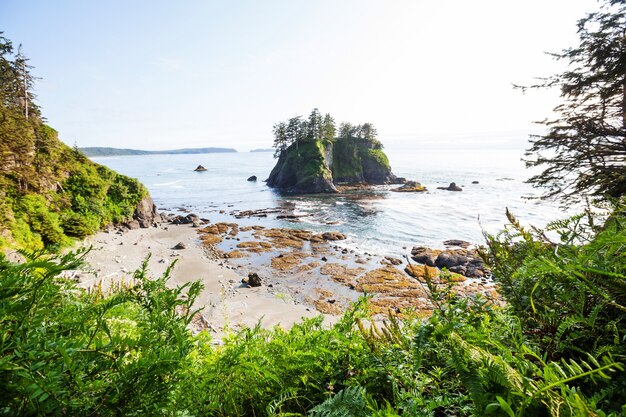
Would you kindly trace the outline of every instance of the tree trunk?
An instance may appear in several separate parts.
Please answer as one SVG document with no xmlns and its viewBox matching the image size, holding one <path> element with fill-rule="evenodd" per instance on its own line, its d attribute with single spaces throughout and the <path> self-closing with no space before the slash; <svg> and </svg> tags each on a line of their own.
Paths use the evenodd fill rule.
<svg viewBox="0 0 626 417">
<path fill-rule="evenodd" d="M 626 75 L 625 75 L 622 83 L 623 87 L 622 96 L 622 112 L 623 122 L 622 127 L 625 131 L 626 129 Z"/>
</svg>

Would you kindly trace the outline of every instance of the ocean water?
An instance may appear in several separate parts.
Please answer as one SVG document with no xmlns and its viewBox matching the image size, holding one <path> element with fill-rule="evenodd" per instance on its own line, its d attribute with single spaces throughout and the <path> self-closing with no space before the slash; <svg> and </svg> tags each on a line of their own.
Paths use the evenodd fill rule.
<svg viewBox="0 0 626 417">
<path fill-rule="evenodd" d="M 389 191 L 389 186 L 381 186 L 367 192 L 354 192 L 336 195 L 283 196 L 266 186 L 264 182 L 276 161 L 269 152 L 184 155 L 154 155 L 93 158 L 98 162 L 126 175 L 136 178 L 146 185 L 159 209 L 171 212 L 186 209 L 214 222 L 225 221 L 248 225 L 256 224 L 271 227 L 301 228 L 318 231 L 336 230 L 347 234 L 350 238 L 341 244 L 374 254 L 400 256 L 416 245 L 441 247 L 446 239 L 460 239 L 479 244 L 484 242 L 483 232 L 496 233 L 506 225 L 505 210 L 507 206 L 523 223 L 542 227 L 549 221 L 567 216 L 556 204 L 523 198 L 538 194 L 525 181 L 530 175 L 521 162 L 522 152 L 511 150 L 386 150 L 395 175 L 422 182 L 430 191 L 425 193 L 398 193 Z M 263 218 L 256 217 L 237 219 L 231 214 L 235 211 L 267 209 L 278 208 L 301 217 L 296 221 L 277 219 L 275 213 Z M 451 182 L 463 187 L 462 193 L 436 189 Z M 193 172 L 194 168 L 200 164 L 207 168 L 207 172 Z M 251 174 L 259 177 L 257 182 L 246 181 Z"/>
</svg>

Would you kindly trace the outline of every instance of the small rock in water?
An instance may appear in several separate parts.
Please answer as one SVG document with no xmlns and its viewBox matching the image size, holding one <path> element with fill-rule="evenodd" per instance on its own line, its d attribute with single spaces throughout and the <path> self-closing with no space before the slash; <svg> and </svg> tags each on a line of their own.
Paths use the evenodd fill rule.
<svg viewBox="0 0 626 417">
<path fill-rule="evenodd" d="M 469 242 L 457 239 L 450 239 L 452 240 L 447 240 L 442 243 L 446 246 L 457 246 L 465 249 L 469 247 L 470 246 Z"/>
<path fill-rule="evenodd" d="M 324 255 L 321 259 L 322 261 L 327 262 L 328 260 Z"/>
<path fill-rule="evenodd" d="M 463 191 L 461 187 L 457 186 L 455 182 L 453 182 L 447 187 L 437 187 L 437 189 L 445 190 L 450 191 Z"/>
<path fill-rule="evenodd" d="M 178 250 L 186 249 L 187 248 L 185 244 L 181 242 L 178 243 L 178 244 L 173 247 L 173 249 Z"/>
<path fill-rule="evenodd" d="M 402 264 L 402 260 L 395 258 L 394 258 L 390 256 L 386 256 L 385 259 L 387 262 L 393 265 L 397 265 L 395 266 Z"/>
<path fill-rule="evenodd" d="M 207 169 L 201 165 L 198 165 L 196 169 L 193 170 L 197 172 L 202 172 L 207 171 Z"/>
<path fill-rule="evenodd" d="M 248 181 L 257 181 L 257 177 L 254 175 L 250 176 L 247 180 Z"/>
</svg>

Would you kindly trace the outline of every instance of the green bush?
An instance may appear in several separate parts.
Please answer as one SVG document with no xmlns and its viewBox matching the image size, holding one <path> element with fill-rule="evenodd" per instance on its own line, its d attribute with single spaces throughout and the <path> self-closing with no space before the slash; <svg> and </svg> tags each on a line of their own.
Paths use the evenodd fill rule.
<svg viewBox="0 0 626 417">
<path fill-rule="evenodd" d="M 3 126 L 0 122 L 0 158 L 7 157 L 12 169 L 0 174 L 0 229 L 4 237 L 0 249 L 9 246 L 34 249 L 44 246 L 51 248 L 62 247 L 70 242 L 68 236 L 81 238 L 96 231 L 112 222 L 125 222 L 132 216 L 137 205 L 148 192 L 137 180 L 126 177 L 92 162 L 76 149 L 71 149 L 58 140 L 56 131 L 36 119 L 25 121 L 19 113 L 14 118 L 21 120 L 25 130 L 6 137 L 1 135 Z M 7 123 L 13 119 L 7 118 L 3 121 Z"/>
<path fill-rule="evenodd" d="M 40 236 L 44 245 L 49 246 L 56 246 L 68 244 L 70 242 L 65 235 L 60 224 L 60 219 L 58 214 L 50 210 L 47 202 L 41 195 L 33 194 L 29 194 L 20 198 L 17 204 L 16 211 L 16 216 L 21 217 L 24 222 L 27 223 L 31 231 Z"/>
<path fill-rule="evenodd" d="M 159 279 L 148 279 L 145 266 L 135 273 L 136 285 L 119 286 L 109 293 L 79 290 L 61 272 L 79 267 L 79 255 L 49 257 L 27 252 L 30 261 L 19 266 L 0 260 L 0 415 L 69 414 L 74 415 L 349 416 L 618 416 L 626 413 L 624 365 L 624 249 L 626 242 L 623 209 L 618 206 L 603 227 L 583 224 L 581 215 L 549 226 L 561 238 L 557 246 L 541 230 L 526 231 L 511 215 L 512 227 L 498 237 L 489 236 L 490 252 L 495 277 L 508 304 L 503 307 L 482 297 L 461 297 L 451 285 L 424 283 L 435 309 L 430 317 L 389 318 L 383 322 L 371 322 L 364 298 L 345 314 L 336 325 L 326 328 L 320 318 L 305 320 L 289 330 L 256 327 L 228 336 L 222 345 L 214 345 L 208 332 L 193 337 L 188 329 L 200 284 L 170 289 L 165 285 L 169 271 Z"/>
<path fill-rule="evenodd" d="M 39 253 L 23 253 L 31 259 L 24 264 L 14 265 L 0 257 L 0 403 L 0 415 L 164 415 L 174 399 L 177 385 L 183 376 L 181 370 L 192 347 L 192 340 L 186 327 L 194 313 L 191 307 L 201 288 L 198 283 L 170 289 L 165 286 L 169 271 L 159 279 L 148 279 L 145 266 L 135 273 L 135 285 L 121 285 L 108 295 L 97 290 L 87 291 L 77 289 L 71 280 L 61 277 L 62 271 L 80 267 L 80 254 L 71 253 L 62 257 L 45 257 Z"/>
</svg>

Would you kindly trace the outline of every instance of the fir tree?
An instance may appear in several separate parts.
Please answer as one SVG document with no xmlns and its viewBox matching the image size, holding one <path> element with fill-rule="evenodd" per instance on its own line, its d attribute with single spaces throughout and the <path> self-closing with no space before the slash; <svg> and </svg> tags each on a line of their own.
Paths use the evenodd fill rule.
<svg viewBox="0 0 626 417">
<path fill-rule="evenodd" d="M 562 103 L 555 108 L 556 118 L 539 122 L 548 128 L 547 134 L 531 136 L 531 145 L 526 154 L 527 167 L 544 167 L 544 171 L 528 179 L 534 186 L 547 189 L 545 197 L 555 197 L 565 202 L 581 200 L 585 195 L 617 197 L 626 194 L 626 8 L 623 0 L 607 0 L 599 12 L 589 14 L 578 22 L 579 45 L 552 55 L 559 60 L 564 60 L 570 65 L 564 72 L 545 79 L 543 83 L 529 88 L 560 88 Z"/>
</svg>

